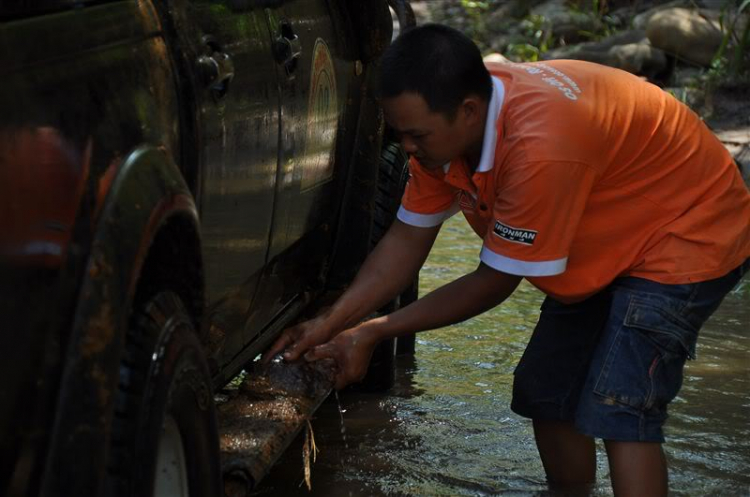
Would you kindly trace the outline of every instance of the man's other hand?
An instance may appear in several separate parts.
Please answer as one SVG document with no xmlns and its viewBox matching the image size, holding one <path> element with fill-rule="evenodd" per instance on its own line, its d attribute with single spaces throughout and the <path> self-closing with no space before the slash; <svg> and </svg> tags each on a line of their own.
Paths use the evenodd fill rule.
<svg viewBox="0 0 750 497">
<path fill-rule="evenodd" d="M 268 350 L 262 355 L 262 364 L 268 364 L 275 355 L 283 351 L 283 357 L 285 361 L 296 361 L 306 352 L 312 347 L 328 342 L 338 330 L 332 328 L 328 322 L 325 315 L 323 315 L 296 325 L 286 329 Z"/>
<path fill-rule="evenodd" d="M 367 322 L 357 327 L 344 331 L 325 344 L 316 346 L 306 353 L 304 357 L 308 362 L 328 358 L 334 359 L 337 366 L 337 372 L 334 381 L 334 388 L 339 390 L 352 383 L 362 380 L 366 374 L 374 349 L 378 342 L 375 334 L 367 332 Z"/>
</svg>

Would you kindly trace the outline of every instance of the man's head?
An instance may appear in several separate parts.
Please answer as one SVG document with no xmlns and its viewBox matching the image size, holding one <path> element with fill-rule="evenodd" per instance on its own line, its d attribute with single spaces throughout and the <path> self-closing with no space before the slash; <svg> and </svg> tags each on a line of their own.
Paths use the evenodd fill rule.
<svg viewBox="0 0 750 497">
<path fill-rule="evenodd" d="M 397 38 L 385 53 L 382 61 L 379 91 L 388 123 L 399 133 L 405 150 L 415 155 L 425 167 L 436 168 L 459 156 L 473 153 L 476 148 L 481 148 L 487 105 L 492 95 L 492 81 L 476 45 L 465 35 L 447 26 L 428 24 L 407 31 Z"/>
</svg>

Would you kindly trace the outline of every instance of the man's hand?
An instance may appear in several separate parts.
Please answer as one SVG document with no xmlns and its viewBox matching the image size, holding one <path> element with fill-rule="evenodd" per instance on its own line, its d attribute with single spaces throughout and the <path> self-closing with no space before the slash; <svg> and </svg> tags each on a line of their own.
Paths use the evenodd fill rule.
<svg viewBox="0 0 750 497">
<path fill-rule="evenodd" d="M 292 350 L 294 354 L 285 355 L 285 360 L 297 359 L 305 350 L 313 348 L 303 355 L 306 361 L 313 361 L 324 358 L 333 358 L 338 366 L 338 372 L 335 381 L 335 388 L 339 389 L 364 377 L 376 344 L 387 338 L 398 337 L 404 334 L 438 328 L 462 321 L 481 313 L 501 303 L 513 292 L 520 282 L 522 277 L 499 272 L 481 263 L 476 270 L 436 290 L 419 300 L 391 314 L 375 318 L 354 327 L 330 325 L 330 317 L 316 325 L 317 319 L 286 330 L 264 359 L 268 359 L 290 343 L 294 343 Z"/>
<path fill-rule="evenodd" d="M 337 373 L 335 379 L 334 388 L 339 390 L 352 383 L 362 380 L 366 373 L 374 350 L 378 342 L 377 336 L 367 330 L 368 322 L 362 325 L 342 332 L 325 344 L 316 346 L 305 355 L 305 360 L 312 361 L 328 358 L 334 359 L 337 365 Z"/>
<path fill-rule="evenodd" d="M 263 354 L 262 363 L 267 364 L 277 354 L 284 351 L 283 358 L 287 361 L 296 361 L 300 356 L 313 347 L 327 342 L 339 331 L 331 326 L 327 319 L 327 315 L 323 315 L 318 317 L 308 320 L 286 329 L 268 350 Z"/>
<path fill-rule="evenodd" d="M 355 326 L 363 319 L 402 292 L 413 280 L 427 256 L 441 226 L 426 228 L 410 226 L 396 220 L 378 245 L 368 257 L 349 288 L 324 315 L 286 329 L 263 356 L 262 361 L 266 364 L 277 354 L 285 350 L 284 359 L 288 361 L 298 360 L 309 348 L 325 343 L 341 332 Z"/>
</svg>

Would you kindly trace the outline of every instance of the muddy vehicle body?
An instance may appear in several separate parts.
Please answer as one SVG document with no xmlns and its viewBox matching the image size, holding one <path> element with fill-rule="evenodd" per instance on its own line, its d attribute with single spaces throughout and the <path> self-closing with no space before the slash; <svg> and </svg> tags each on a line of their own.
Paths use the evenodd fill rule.
<svg viewBox="0 0 750 497">
<path fill-rule="evenodd" d="M 347 286 L 394 212 L 403 183 L 404 156 L 384 138 L 383 118 L 372 91 L 377 62 L 392 36 L 391 14 L 384 0 L 124 0 L 118 1 L 14 0 L 0 3 L 0 81 L 0 350 L 3 354 L 0 396 L 0 495 L 149 495 L 172 491 L 179 495 L 217 495 L 223 473 L 216 455 L 216 420 L 212 395 L 251 362 L 283 329 Z M 180 464 L 176 484 L 154 478 L 155 468 Z M 384 362 L 395 346 L 387 345 Z"/>
</svg>

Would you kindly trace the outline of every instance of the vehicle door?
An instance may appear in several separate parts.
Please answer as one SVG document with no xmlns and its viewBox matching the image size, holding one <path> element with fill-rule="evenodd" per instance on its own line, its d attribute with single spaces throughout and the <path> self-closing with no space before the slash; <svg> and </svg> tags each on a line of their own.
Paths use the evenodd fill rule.
<svg viewBox="0 0 750 497">
<path fill-rule="evenodd" d="M 192 152 L 195 162 L 195 185 L 201 217 L 207 305 L 206 322 L 208 327 L 214 365 L 227 363 L 249 339 L 244 326 L 266 257 L 272 220 L 277 176 L 279 123 L 278 85 L 266 17 L 261 1 L 199 0 L 182 0 L 170 3 L 168 15 L 178 43 L 175 56 L 186 77 L 184 88 L 194 103 L 193 115 L 186 118 L 184 125 L 193 135 Z"/>
<path fill-rule="evenodd" d="M 288 0 L 275 2 L 266 12 L 275 50 L 277 75 L 281 91 L 279 173 L 267 271 L 262 282 L 263 291 L 247 325 L 258 328 L 301 296 L 300 292 L 320 287 L 325 279 L 325 263 L 331 254 L 332 236 L 341 199 L 341 164 L 337 165 L 335 159 L 341 124 L 346 115 L 347 94 L 350 81 L 356 77 L 356 63 L 352 44 L 346 45 L 348 29 L 342 9 L 343 2 L 323 0 Z"/>
</svg>

